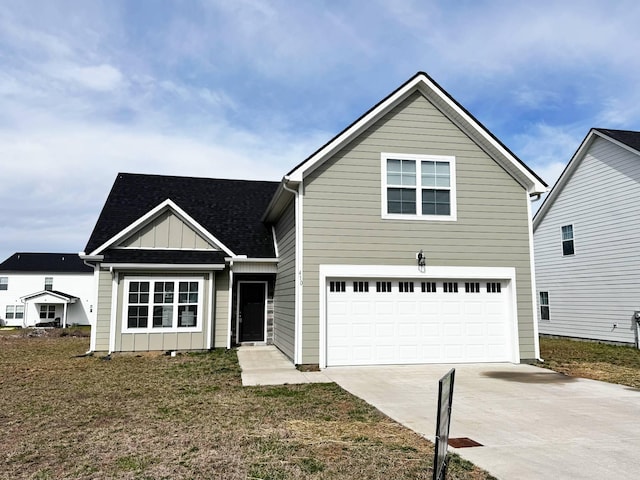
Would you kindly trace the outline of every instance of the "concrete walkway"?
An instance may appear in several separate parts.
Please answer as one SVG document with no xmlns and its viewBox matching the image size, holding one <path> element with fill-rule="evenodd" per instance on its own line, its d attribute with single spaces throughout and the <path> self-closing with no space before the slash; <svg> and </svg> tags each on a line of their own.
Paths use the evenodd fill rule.
<svg viewBox="0 0 640 480">
<path fill-rule="evenodd" d="M 238 348 L 238 358 L 241 369 L 242 382 L 243 386 L 274 385 L 311 383 L 329 383 L 333 381 L 320 372 L 302 372 L 296 369 L 292 363 L 274 345 L 264 346 L 242 346 Z"/>
<path fill-rule="evenodd" d="M 358 367 L 333 367 L 322 371 L 325 375 L 353 394 L 365 400 L 395 420 L 433 441 L 435 433 L 438 379 L 452 368 L 456 369 L 450 438 L 467 437 L 484 445 L 480 447 L 450 449 L 502 480 L 640 478 L 640 390 L 589 380 L 569 377 L 529 365 L 497 364 L 464 365 L 441 365 Z"/>
</svg>

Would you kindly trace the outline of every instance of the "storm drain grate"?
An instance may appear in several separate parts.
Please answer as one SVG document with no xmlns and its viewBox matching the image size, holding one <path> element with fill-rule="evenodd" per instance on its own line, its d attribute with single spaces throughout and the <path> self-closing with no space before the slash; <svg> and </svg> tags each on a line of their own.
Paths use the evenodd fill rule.
<svg viewBox="0 0 640 480">
<path fill-rule="evenodd" d="M 483 446 L 483 445 L 467 437 L 462 437 L 458 438 L 449 438 L 448 441 L 449 446 L 456 448 L 461 448 L 474 447 Z"/>
</svg>

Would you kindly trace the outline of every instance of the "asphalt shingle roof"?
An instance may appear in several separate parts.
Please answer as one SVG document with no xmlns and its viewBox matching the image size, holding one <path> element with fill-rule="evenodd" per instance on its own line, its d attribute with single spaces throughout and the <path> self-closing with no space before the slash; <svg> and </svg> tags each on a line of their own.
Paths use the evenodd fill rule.
<svg viewBox="0 0 640 480">
<path fill-rule="evenodd" d="M 0 271 L 7 272 L 32 272 L 55 273 L 92 273 L 94 269 L 84 264 L 76 253 L 33 253 L 17 252 L 0 264 Z"/>
<path fill-rule="evenodd" d="M 594 128 L 598 131 L 636 150 L 640 151 L 640 132 L 635 131 Z"/>
<path fill-rule="evenodd" d="M 275 254 L 271 229 L 261 221 L 262 214 L 278 187 L 279 182 L 235 180 L 119 173 L 110 192 L 85 249 L 87 255 L 99 247 L 163 202 L 169 199 L 182 209 L 204 228 L 237 255 L 244 255 L 255 258 L 273 258 Z M 170 264 L 179 261 L 174 252 Z M 108 255 L 120 255 L 114 251 Z M 125 261 L 133 261 L 129 258 Z"/>
</svg>

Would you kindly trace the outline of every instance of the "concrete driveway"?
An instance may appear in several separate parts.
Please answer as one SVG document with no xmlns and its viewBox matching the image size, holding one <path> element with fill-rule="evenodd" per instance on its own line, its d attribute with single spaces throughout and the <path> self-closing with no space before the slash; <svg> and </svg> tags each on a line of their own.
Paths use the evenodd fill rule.
<svg viewBox="0 0 640 480">
<path fill-rule="evenodd" d="M 570 377 L 528 365 L 499 364 L 437 365 L 370 367 L 333 367 L 323 370 L 324 374 L 343 388 L 373 405 L 390 417 L 433 441 L 435 432 L 438 379 L 452 368 L 456 369 L 450 437 L 467 437 L 483 445 L 479 447 L 449 449 L 501 479 L 571 479 L 640 478 L 640 390 L 589 380 Z"/>
</svg>

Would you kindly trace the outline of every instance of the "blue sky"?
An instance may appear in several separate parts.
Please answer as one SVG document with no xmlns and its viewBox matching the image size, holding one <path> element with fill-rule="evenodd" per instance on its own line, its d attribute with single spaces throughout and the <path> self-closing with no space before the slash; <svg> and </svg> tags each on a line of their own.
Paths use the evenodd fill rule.
<svg viewBox="0 0 640 480">
<path fill-rule="evenodd" d="M 4 0 L 0 8 L 0 261 L 17 251 L 79 252 L 83 249 L 118 171 L 193 176 L 276 180 L 414 74 L 425 71 L 551 185 L 591 127 L 640 130 L 640 1 L 621 1 L 343 0 L 181 0 Z"/>
</svg>

